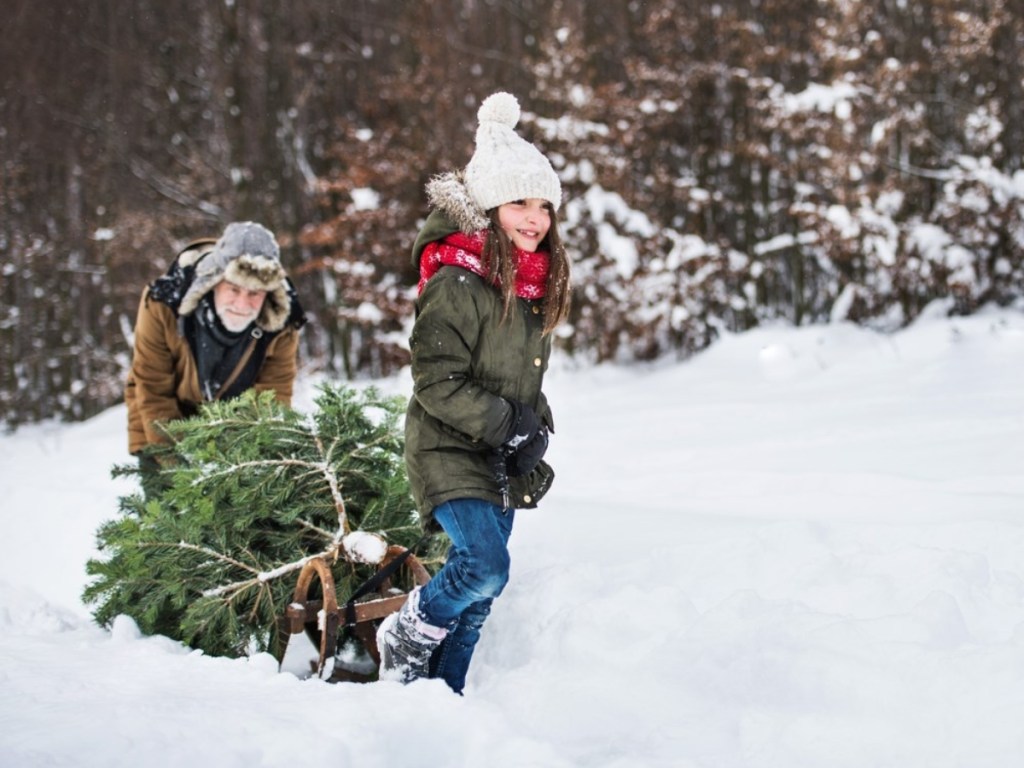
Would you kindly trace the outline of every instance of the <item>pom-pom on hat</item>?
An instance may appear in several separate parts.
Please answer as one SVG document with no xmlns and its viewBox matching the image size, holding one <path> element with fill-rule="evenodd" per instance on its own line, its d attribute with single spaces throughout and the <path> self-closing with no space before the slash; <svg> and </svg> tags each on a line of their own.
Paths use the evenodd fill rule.
<svg viewBox="0 0 1024 768">
<path fill-rule="evenodd" d="M 561 201 L 561 188 L 559 179 L 548 160 L 534 145 L 520 137 L 514 130 L 520 116 L 520 106 L 515 97 L 507 92 L 497 92 L 484 100 L 478 111 L 478 127 L 475 140 L 476 150 L 465 170 L 465 183 L 472 201 L 485 211 L 516 200 L 535 198 L 546 200 L 557 210 Z"/>
</svg>

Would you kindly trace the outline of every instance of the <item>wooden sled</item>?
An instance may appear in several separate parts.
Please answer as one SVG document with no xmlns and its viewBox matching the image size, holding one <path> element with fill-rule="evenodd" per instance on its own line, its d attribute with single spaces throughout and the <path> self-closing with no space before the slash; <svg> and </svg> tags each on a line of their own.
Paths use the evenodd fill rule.
<svg viewBox="0 0 1024 768">
<path fill-rule="evenodd" d="M 365 673 L 349 670 L 334 663 L 335 654 L 338 649 L 339 633 L 346 621 L 344 606 L 338 604 L 335 583 L 329 563 L 323 558 L 318 557 L 305 564 L 299 574 L 292 600 L 280 621 L 284 643 L 277 658 L 281 661 L 284 657 L 289 637 L 305 633 L 319 650 L 319 656 L 315 665 L 311 660 L 311 671 L 328 682 L 370 682 L 376 679 L 376 671 Z M 388 578 L 379 586 L 379 590 L 354 604 L 354 624 L 351 628 L 352 635 L 371 657 L 376 668 L 381 663 L 376 641 L 376 629 L 381 619 L 399 610 L 406 600 L 408 595 L 393 588 Z M 416 584 L 425 585 L 431 576 L 414 554 L 409 553 L 401 567 L 407 568 Z M 396 558 L 406 553 L 406 548 L 392 544 L 378 567 L 378 571 L 383 570 Z M 310 598 L 310 590 L 319 581 L 321 597 Z"/>
</svg>

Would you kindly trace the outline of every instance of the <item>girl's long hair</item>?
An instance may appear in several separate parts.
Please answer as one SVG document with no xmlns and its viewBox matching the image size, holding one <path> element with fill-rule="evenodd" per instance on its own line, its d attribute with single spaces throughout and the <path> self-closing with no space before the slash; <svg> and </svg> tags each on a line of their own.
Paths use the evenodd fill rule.
<svg viewBox="0 0 1024 768">
<path fill-rule="evenodd" d="M 569 315 L 571 295 L 570 264 L 558 231 L 556 211 L 549 204 L 550 229 L 538 249 L 548 251 L 550 263 L 543 306 L 543 334 L 548 335 Z M 490 226 L 483 250 L 482 259 L 491 281 L 498 285 L 503 301 L 503 318 L 507 317 L 516 299 L 515 287 L 516 261 L 513 257 L 515 246 L 500 225 L 497 207 L 489 211 Z"/>
</svg>

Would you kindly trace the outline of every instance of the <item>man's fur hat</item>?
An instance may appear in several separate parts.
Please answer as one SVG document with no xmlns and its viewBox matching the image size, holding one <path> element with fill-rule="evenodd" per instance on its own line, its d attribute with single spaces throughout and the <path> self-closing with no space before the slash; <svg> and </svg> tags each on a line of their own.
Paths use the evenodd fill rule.
<svg viewBox="0 0 1024 768">
<path fill-rule="evenodd" d="M 205 294 L 223 280 L 250 290 L 268 292 L 256 324 L 268 331 L 277 331 L 285 326 L 292 308 L 286 284 L 286 274 L 280 263 L 280 249 L 272 233 L 260 224 L 253 222 L 235 222 L 227 226 L 223 234 L 212 249 L 196 265 L 194 278 L 179 306 L 179 315 L 188 315 L 194 311 Z M 199 252 L 191 258 L 198 258 Z M 180 264 L 186 268 L 190 264 Z"/>
</svg>

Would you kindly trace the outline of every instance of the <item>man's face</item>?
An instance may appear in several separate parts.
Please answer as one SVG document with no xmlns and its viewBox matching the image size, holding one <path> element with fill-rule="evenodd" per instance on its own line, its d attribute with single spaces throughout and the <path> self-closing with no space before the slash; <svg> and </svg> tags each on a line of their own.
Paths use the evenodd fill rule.
<svg viewBox="0 0 1024 768">
<path fill-rule="evenodd" d="M 262 307 L 266 297 L 266 291 L 254 291 L 239 286 L 223 279 L 213 288 L 214 307 L 221 322 L 228 331 L 235 333 L 245 330 L 257 317 Z"/>
</svg>

